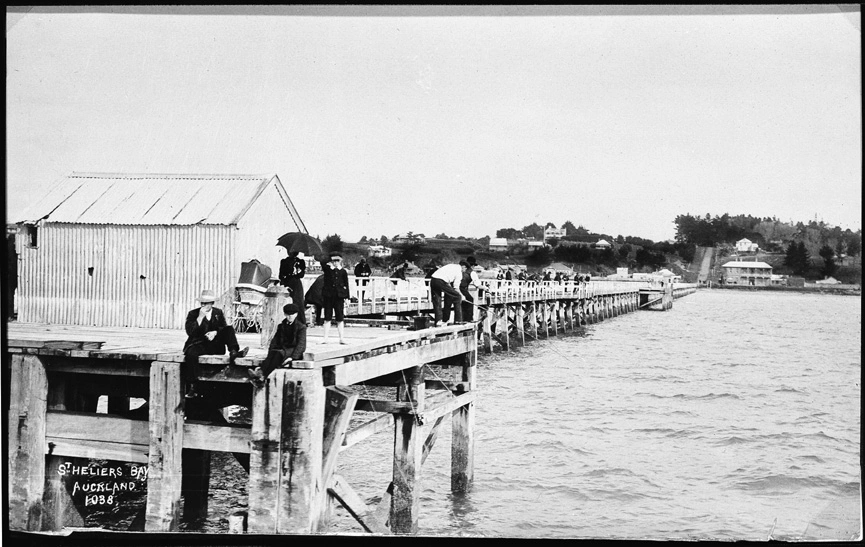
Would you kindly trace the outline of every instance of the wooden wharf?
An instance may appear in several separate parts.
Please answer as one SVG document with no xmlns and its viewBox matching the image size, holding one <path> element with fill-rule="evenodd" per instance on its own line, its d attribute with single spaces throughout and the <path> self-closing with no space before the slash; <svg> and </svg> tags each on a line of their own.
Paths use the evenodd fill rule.
<svg viewBox="0 0 865 547">
<path fill-rule="evenodd" d="M 346 327 L 347 345 L 321 343 L 318 332 L 313 333 L 303 360 L 273 372 L 261 388 L 249 384 L 245 368 L 259 363 L 266 354 L 256 334 L 239 334 L 240 344 L 256 346 L 233 367 L 226 356 L 202 356 L 199 381 L 207 400 L 250 407 L 251 425 L 230 424 L 205 403 L 196 405 L 181 398 L 182 331 L 25 324 L 9 323 L 6 356 L 11 378 L 8 421 L 10 529 L 32 531 L 55 531 L 82 524 L 69 494 L 69 484 L 57 473 L 61 466 L 92 458 L 147 465 L 145 532 L 177 532 L 181 520 L 206 516 L 211 452 L 233 452 L 248 471 L 247 532 L 272 534 L 325 532 L 332 503 L 341 503 L 365 531 L 379 533 L 417 533 L 422 463 L 435 443 L 443 420 L 452 419 L 451 484 L 453 492 L 467 492 L 473 481 L 476 348 L 475 324 L 468 324 L 401 332 L 369 327 Z M 371 505 L 335 472 L 341 451 L 389 428 L 394 434 L 393 479 L 382 487 L 380 503 Z M 356 388 L 375 385 L 396 386 L 395 400 L 377 400 Z M 107 412 L 97 412 L 97 397 L 108 396 Z M 130 398 L 146 399 L 144 407 L 130 411 Z"/>
<path fill-rule="evenodd" d="M 88 458 L 147 465 L 144 529 L 150 532 L 177 532 L 182 520 L 207 516 L 211 452 L 232 452 L 247 471 L 248 508 L 243 526 L 232 516 L 232 529 L 251 533 L 280 534 L 326 532 L 334 504 L 341 504 L 366 532 L 381 534 L 413 534 L 418 532 L 421 469 L 445 419 L 451 418 L 451 490 L 456 493 L 467 492 L 473 483 L 477 350 L 510 349 L 511 338 L 523 346 L 526 337 L 546 338 L 639 309 L 670 309 L 673 300 L 696 291 L 696 285 L 627 282 L 549 283 L 485 280 L 476 296 L 474 322 L 414 330 L 395 330 L 409 322 L 385 319 L 430 313 L 429 280 L 418 280 L 409 294 L 376 293 L 376 282 L 361 288 L 349 315 L 366 317 L 362 322 L 386 327 L 346 326 L 347 345 L 322 343 L 320 329 L 311 328 L 304 358 L 272 373 L 262 387 L 249 384 L 246 369 L 262 362 L 286 297 L 283 290 L 267 291 L 260 333 L 238 333 L 240 344 L 252 347 L 249 354 L 230 366 L 227 356 L 202 356 L 198 378 L 204 398 L 184 400 L 181 395 L 181 348 L 186 336 L 182 330 L 8 323 L 8 343 L 4 353 L 10 380 L 8 426 L 9 528 L 31 532 L 54 531 L 83 524 L 70 495 L 69 481 L 57 472 L 63 465 L 87 465 Z M 393 432 L 393 474 L 376 503 L 356 491 L 336 472 L 340 454 L 350 447 L 388 429 Z M 232 404 L 250 408 L 251 424 L 228 423 L 220 409 Z M 369 396 L 367 386 L 395 388 L 395 396 L 386 399 Z M 130 399 L 146 399 L 144 406 L 132 408 Z M 103 409 L 96 402 L 107 399 Z"/>
</svg>

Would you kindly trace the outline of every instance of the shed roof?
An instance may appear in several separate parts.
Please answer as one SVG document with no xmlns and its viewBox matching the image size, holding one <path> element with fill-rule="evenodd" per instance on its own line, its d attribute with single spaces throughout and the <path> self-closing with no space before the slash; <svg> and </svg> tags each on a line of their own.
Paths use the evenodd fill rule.
<svg viewBox="0 0 865 547">
<path fill-rule="evenodd" d="M 43 197 L 18 215 L 16 222 L 34 222 L 39 221 L 59 223 L 140 225 L 187 225 L 204 224 L 235 225 L 274 178 L 287 207 L 297 213 L 276 174 L 250 175 L 195 174 L 153 174 L 79 173 L 73 172 L 63 178 Z"/>
<path fill-rule="evenodd" d="M 773 267 L 765 262 L 751 261 L 731 261 L 722 265 L 722 267 L 730 267 L 749 268 L 770 269 Z"/>
</svg>

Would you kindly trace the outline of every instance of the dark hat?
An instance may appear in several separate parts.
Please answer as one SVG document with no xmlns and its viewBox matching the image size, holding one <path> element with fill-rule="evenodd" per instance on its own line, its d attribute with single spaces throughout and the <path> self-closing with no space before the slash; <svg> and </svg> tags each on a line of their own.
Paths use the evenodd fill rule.
<svg viewBox="0 0 865 547">
<path fill-rule="evenodd" d="M 337 252 L 333 252 L 329 254 L 330 259 L 338 258 L 342 258 L 342 257 L 341 253 Z"/>
<path fill-rule="evenodd" d="M 295 304 L 291 303 L 287 304 L 283 307 L 283 312 L 287 315 L 299 313 L 300 311 L 299 307 Z"/>
</svg>

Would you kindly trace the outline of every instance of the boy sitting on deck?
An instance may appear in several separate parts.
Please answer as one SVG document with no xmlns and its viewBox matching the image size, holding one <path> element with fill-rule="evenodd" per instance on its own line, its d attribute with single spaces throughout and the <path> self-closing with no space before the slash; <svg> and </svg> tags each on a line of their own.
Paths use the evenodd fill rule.
<svg viewBox="0 0 865 547">
<path fill-rule="evenodd" d="M 270 343 L 268 354 L 261 366 L 247 372 L 252 383 L 260 387 L 274 369 L 290 365 L 291 361 L 301 359 L 306 348 L 307 324 L 297 320 L 300 309 L 296 304 L 289 303 L 283 307 L 285 318 L 278 326 L 275 334 Z"/>
<path fill-rule="evenodd" d="M 223 311 L 214 307 L 215 296 L 212 290 L 203 290 L 198 300 L 202 306 L 190 311 L 187 316 L 185 324 L 185 329 L 188 336 L 183 349 L 185 360 L 181 368 L 183 378 L 186 389 L 185 398 L 193 398 L 198 396 L 195 389 L 195 382 L 198 371 L 198 357 L 202 355 L 224 355 L 227 346 L 229 350 L 230 361 L 233 365 L 236 358 L 245 356 L 249 350 L 248 346 L 241 350 L 233 327 L 227 324 Z"/>
</svg>

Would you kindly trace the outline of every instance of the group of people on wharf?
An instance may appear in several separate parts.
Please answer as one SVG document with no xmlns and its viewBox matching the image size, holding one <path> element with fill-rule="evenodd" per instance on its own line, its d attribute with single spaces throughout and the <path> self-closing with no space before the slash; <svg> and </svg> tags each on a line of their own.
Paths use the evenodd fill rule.
<svg viewBox="0 0 865 547">
<path fill-rule="evenodd" d="M 542 282 L 567 282 L 572 280 L 577 282 L 584 283 L 590 281 L 590 275 L 575 274 L 573 278 L 565 271 L 557 271 L 547 270 L 541 275 L 537 273 L 528 274 L 525 269 L 508 266 L 503 269 L 498 271 L 496 278 L 498 280 L 512 280 Z"/>
<path fill-rule="evenodd" d="M 330 253 L 319 260 L 323 273 L 304 294 L 302 280 L 306 274 L 307 262 L 303 253 L 292 252 L 280 262 L 278 280 L 289 291 L 292 302 L 283 307 L 284 317 L 270 343 L 267 356 L 259 367 L 249 372 L 252 383 L 262 382 L 276 368 L 287 366 L 294 360 L 300 359 L 306 349 L 307 327 L 307 303 L 315 307 L 315 324 L 324 326 L 322 343 L 328 343 L 332 322 L 336 323 L 339 344 L 346 344 L 344 306 L 350 296 L 348 275 L 339 252 Z M 188 338 L 183 349 L 185 359 L 182 367 L 186 398 L 198 397 L 195 387 L 199 355 L 224 355 L 227 348 L 232 365 L 237 358 L 246 356 L 249 348 L 240 348 L 234 329 L 227 321 L 222 310 L 214 307 L 215 297 L 212 290 L 204 290 L 198 299 L 200 306 L 187 314 L 185 327 Z M 430 291 L 434 316 L 434 327 L 450 323 L 452 313 L 454 324 L 474 320 L 474 301 L 469 287 L 482 288 L 477 271 L 482 269 L 471 255 L 466 260 L 441 266 L 431 262 L 425 269 L 425 276 L 430 279 Z M 565 282 L 571 280 L 566 272 L 547 270 L 541 277 L 538 273 L 528 274 L 524 268 L 506 266 L 498 272 L 497 279 L 543 282 Z M 373 273 L 365 258 L 361 258 L 354 269 L 354 274 L 364 286 Z M 404 261 L 390 277 L 395 282 L 406 279 L 409 263 Z M 590 282 L 589 275 L 576 274 L 573 281 Z"/>
<path fill-rule="evenodd" d="M 224 355 L 227 347 L 230 364 L 247 355 L 249 348 L 240 348 L 234 328 L 228 324 L 221 309 L 213 307 L 216 300 L 213 290 L 204 289 L 198 299 L 199 306 L 187 314 L 185 329 L 188 337 L 183 349 L 185 358 L 181 369 L 186 398 L 198 398 L 195 383 L 198 373 L 198 357 L 204 355 Z M 263 382 L 275 368 L 290 366 L 291 361 L 300 359 L 306 349 L 307 326 L 306 321 L 306 304 L 301 280 L 305 274 L 306 268 L 303 253 L 293 253 L 280 262 L 279 281 L 288 289 L 293 301 L 283 307 L 284 318 L 270 342 L 267 356 L 258 368 L 248 370 L 251 383 L 258 384 Z M 331 322 L 336 321 L 339 344 L 348 344 L 344 337 L 344 303 L 349 297 L 348 276 L 340 253 L 332 253 L 321 261 L 322 268 L 321 301 L 315 301 L 317 319 L 324 310 L 324 328 L 323 343 L 328 343 Z"/>
</svg>

